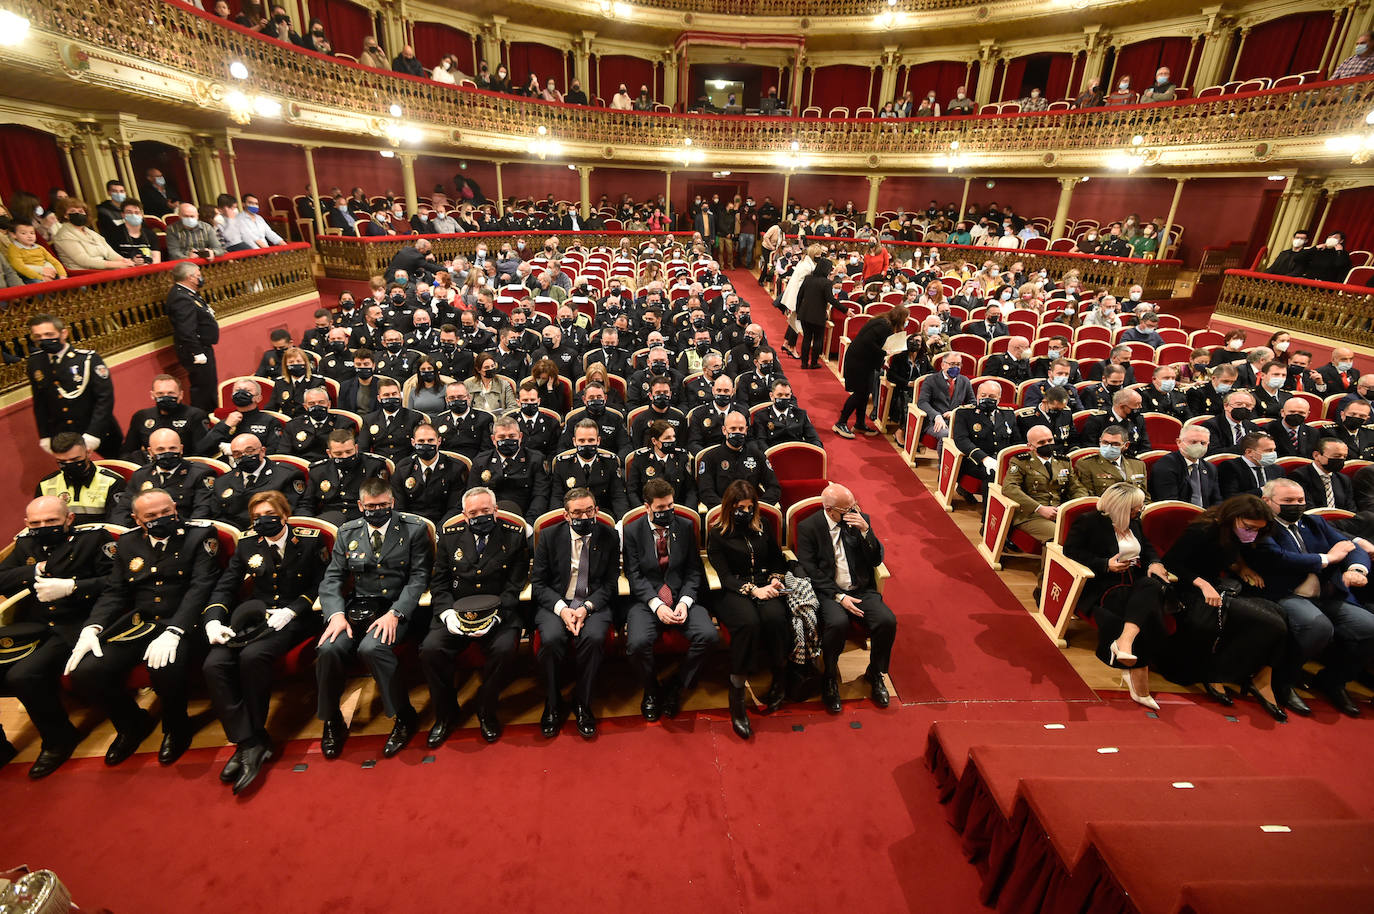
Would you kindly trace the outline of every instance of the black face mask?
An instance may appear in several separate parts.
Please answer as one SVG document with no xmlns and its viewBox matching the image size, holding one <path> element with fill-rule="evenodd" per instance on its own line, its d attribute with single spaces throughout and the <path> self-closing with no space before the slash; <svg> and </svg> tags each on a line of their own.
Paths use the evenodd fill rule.
<svg viewBox="0 0 1374 914">
<path fill-rule="evenodd" d="M 1347 416 L 1342 420 L 1344 427 L 1348 430 L 1353 431 L 1357 430 L 1366 424 L 1366 420 L 1357 416 Z"/>
<path fill-rule="evenodd" d="M 346 312 L 351 312 L 354 308 L 355 302 L 351 300 L 341 300 L 339 304 L 340 310 Z"/>
<path fill-rule="evenodd" d="M 1048 459 L 1052 457 L 1054 453 L 1054 443 L 1047 443 L 1039 446 L 1035 449 L 1036 454 L 1042 459 Z"/>
<path fill-rule="evenodd" d="M 1325 468 L 1328 473 L 1340 473 L 1345 466 L 1346 458 L 1334 457 L 1332 458 L 1327 458 Z"/>
<path fill-rule="evenodd" d="M 465 414 L 469 407 L 469 401 L 466 399 L 454 399 L 446 401 L 446 405 L 450 412 L 455 416 L 461 416 Z"/>
<path fill-rule="evenodd" d="M 393 355 L 399 354 L 403 348 L 403 342 L 392 342 L 384 345 L 387 352 Z"/>
<path fill-rule="evenodd" d="M 337 457 L 333 458 L 334 464 L 340 474 L 347 474 L 353 471 L 359 466 L 361 459 L 359 455 L 356 454 L 345 457 Z"/>
<path fill-rule="evenodd" d="M 774 364 L 771 362 L 758 362 L 756 365 L 756 372 L 761 376 L 768 376 L 774 371 Z"/>
<path fill-rule="evenodd" d="M 362 514 L 365 519 L 367 524 L 375 529 L 383 527 L 391 520 L 392 514 L 392 508 L 388 507 L 363 509 Z"/>
<path fill-rule="evenodd" d="M 751 524 L 754 516 L 754 510 L 747 508 L 745 509 L 738 509 L 733 512 L 734 522 L 739 525 L 744 526 Z"/>
<path fill-rule="evenodd" d="M 250 474 L 256 472 L 262 464 L 263 458 L 259 455 L 255 454 L 253 455 L 246 455 L 238 459 L 235 466 L 236 469 L 246 474 Z"/>
<path fill-rule="evenodd" d="M 675 513 L 671 508 L 664 511 L 658 511 L 650 512 L 650 517 L 651 521 L 655 526 L 662 527 L 668 527 L 671 523 Z"/>
<path fill-rule="evenodd" d="M 698 354 L 703 356 L 711 350 L 711 343 L 708 341 L 702 341 L 695 344 L 695 349 Z"/>
<path fill-rule="evenodd" d="M 264 538 L 269 539 L 277 537 L 285 527 L 284 519 L 276 515 L 263 515 L 254 519 L 253 524 L 254 531 Z"/>
<path fill-rule="evenodd" d="M 713 402 L 722 409 L 728 406 L 732 401 L 732 396 L 728 394 L 715 394 L 713 397 Z"/>
<path fill-rule="evenodd" d="M 154 464 L 160 469 L 164 471 L 170 471 L 176 469 L 182 462 L 182 454 L 178 452 L 169 452 L 161 452 L 153 457 Z"/>
<path fill-rule="evenodd" d="M 424 383 L 433 383 L 436 379 L 437 376 L 435 371 L 431 370 L 422 370 L 417 373 L 420 381 Z"/>
<path fill-rule="evenodd" d="M 54 355 L 60 352 L 65 344 L 58 338 L 51 339 L 45 339 L 38 341 L 38 346 L 41 351 L 50 355 Z"/>
<path fill-rule="evenodd" d="M 590 534 L 594 529 L 597 522 L 595 518 L 572 518 L 569 522 L 571 528 L 574 533 L 579 536 L 585 536 Z"/>
<path fill-rule="evenodd" d="M 388 397 L 377 400 L 380 406 L 385 412 L 393 412 L 398 411 L 401 407 L 402 403 L 400 397 Z"/>
<path fill-rule="evenodd" d="M 426 323 L 416 323 L 414 325 L 415 333 L 419 336 L 426 336 L 430 330 L 430 324 Z"/>
<path fill-rule="evenodd" d="M 329 346 L 330 350 L 335 353 L 342 353 L 347 351 L 347 341 L 330 341 Z"/>
<path fill-rule="evenodd" d="M 649 364 L 650 373 L 656 376 L 664 376 L 668 371 L 668 367 L 666 363 L 656 361 Z"/>
<path fill-rule="evenodd" d="M 496 519 L 495 515 L 478 515 L 469 519 L 468 523 L 473 533 L 477 536 L 482 537 L 490 535 L 495 529 L 496 525 Z"/>
<path fill-rule="evenodd" d="M 426 461 L 434 459 L 438 454 L 439 448 L 438 444 L 432 443 L 421 443 L 412 445 L 416 456 Z"/>
<path fill-rule="evenodd" d="M 246 390 L 238 390 L 233 392 L 231 398 L 234 405 L 240 408 L 245 408 L 253 405 L 254 395 Z"/>
<path fill-rule="evenodd" d="M 176 406 L 178 402 L 178 398 L 174 396 L 160 396 L 155 399 L 156 407 L 160 413 L 166 414 L 171 412 Z"/>
<path fill-rule="evenodd" d="M 1237 407 L 1232 409 L 1231 414 L 1233 421 L 1239 423 L 1247 421 L 1251 418 L 1251 409 L 1244 407 Z"/>
<path fill-rule="evenodd" d="M 575 446 L 578 457 L 584 460 L 591 460 L 597 456 L 599 449 L 598 445 L 594 444 L 583 444 Z"/>
<path fill-rule="evenodd" d="M 977 402 L 977 408 L 981 411 L 987 413 L 994 411 L 997 406 L 997 400 L 993 398 L 979 398 Z"/>
<path fill-rule="evenodd" d="M 1287 504 L 1279 506 L 1278 516 L 1284 521 L 1290 523 L 1294 523 L 1302 517 L 1306 509 L 1306 503 L 1298 504 Z"/>
<path fill-rule="evenodd" d="M 291 377 L 296 378 L 305 377 L 307 366 L 300 364 L 292 364 L 287 367 L 287 372 Z"/>
<path fill-rule="evenodd" d="M 786 411 L 792 408 L 795 404 L 795 397 L 779 397 L 773 401 L 776 409 L 780 411 Z"/>
<path fill-rule="evenodd" d="M 742 432 L 736 432 L 732 433 L 727 433 L 724 437 L 727 444 L 731 447 L 737 449 L 742 448 L 746 439 L 746 433 Z"/>
<path fill-rule="evenodd" d="M 81 461 L 61 465 L 61 472 L 65 482 L 69 487 L 74 487 L 85 482 L 91 465 L 88 461 Z"/>
<path fill-rule="evenodd" d="M 397 306 L 405 302 L 405 295 L 400 293 L 390 295 L 390 301 Z"/>
<path fill-rule="evenodd" d="M 151 537 L 159 539 L 165 539 L 177 532 L 180 522 L 176 513 L 151 520 L 144 525 L 146 530 Z"/>
<path fill-rule="evenodd" d="M 598 418 L 604 415 L 606 410 L 606 402 L 601 399 L 592 399 L 585 402 L 585 411 L 589 417 Z"/>
<path fill-rule="evenodd" d="M 1288 414 L 1283 417 L 1284 424 L 1291 428 L 1297 428 L 1303 425 L 1305 421 L 1304 417 L 1300 414 Z"/>
<path fill-rule="evenodd" d="M 660 411 L 668 408 L 671 402 L 669 394 L 656 394 L 651 397 L 651 405 Z"/>
<path fill-rule="evenodd" d="M 68 537 L 69 531 L 68 525 L 47 526 L 29 529 L 27 536 L 41 549 L 50 549 L 58 545 Z"/>
<path fill-rule="evenodd" d="M 71 224 L 79 228 L 87 225 L 88 221 L 88 215 L 84 213 L 71 213 L 68 217 Z"/>
<path fill-rule="evenodd" d="M 495 448 L 500 455 L 506 458 L 512 458 L 519 452 L 521 443 L 518 439 L 513 438 L 499 439 L 495 444 Z"/>
<path fill-rule="evenodd" d="M 363 367 L 361 368 L 355 368 L 355 374 L 357 378 L 365 381 L 371 379 L 374 374 L 374 369 L 369 367 Z"/>
</svg>

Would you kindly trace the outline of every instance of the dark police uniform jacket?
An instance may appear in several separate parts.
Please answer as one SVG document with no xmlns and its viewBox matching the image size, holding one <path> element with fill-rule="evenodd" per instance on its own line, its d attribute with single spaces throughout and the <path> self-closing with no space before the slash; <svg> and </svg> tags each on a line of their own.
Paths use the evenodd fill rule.
<svg viewBox="0 0 1374 914">
<path fill-rule="evenodd" d="M 280 448 L 276 453 L 281 453 L 311 461 L 321 460 L 327 452 L 328 438 L 333 431 L 341 429 L 353 430 L 353 424 L 344 416 L 330 414 L 323 423 L 317 424 L 307 415 L 302 414 L 288 421 L 282 429 Z"/>
<path fill-rule="evenodd" d="M 212 498 L 215 518 L 245 530 L 251 526 L 248 510 L 250 497 L 258 492 L 276 490 L 283 494 L 293 512 L 299 500 L 306 490 L 306 482 L 300 469 L 295 466 L 264 458 L 265 463 L 252 478 L 246 478 L 242 471 L 234 470 L 216 479 Z"/>
<path fill-rule="evenodd" d="M 541 411 L 533 417 L 526 417 L 518 410 L 511 415 L 517 422 L 523 438 L 524 446 L 543 454 L 550 454 L 556 451 L 562 428 L 558 420 Z"/>
<path fill-rule="evenodd" d="M 766 449 L 780 443 L 796 441 L 822 446 L 821 440 L 806 411 L 799 407 L 791 407 L 780 416 L 771 404 L 757 413 L 752 419 L 751 428 L 753 438 Z"/>
<path fill-rule="evenodd" d="M 400 512 L 393 512 L 379 551 L 374 553 L 371 544 L 372 528 L 361 518 L 347 522 L 339 528 L 329 563 L 319 587 L 319 597 L 325 621 L 344 610 L 350 598 L 367 598 L 380 600 L 407 622 L 415 615 L 420 598 L 427 588 L 433 559 L 433 552 L 427 527 L 418 517 Z"/>
<path fill-rule="evenodd" d="M 986 457 L 996 458 L 999 452 L 1004 448 L 1017 443 L 1016 432 L 1018 427 L 1015 413 L 1009 408 L 996 408 L 990 413 L 984 413 L 975 407 L 965 406 L 954 410 L 952 426 L 952 436 L 957 447 L 970 459 L 979 463 Z"/>
<path fill-rule="evenodd" d="M 81 628 L 85 625 L 97 598 L 104 589 L 112 567 L 116 549 L 115 538 L 100 524 L 74 526 L 69 537 L 49 550 L 39 549 L 28 530 L 21 531 L 10 554 L 0 563 L 0 594 L 13 595 L 27 587 L 31 592 L 18 603 L 10 624 L 41 624 L 69 643 L 74 643 Z M 32 592 L 37 564 L 44 563 L 45 577 L 75 580 L 75 590 L 69 595 L 53 602 L 41 603 Z M 5 628 L 0 628 L 0 655 L 15 646 L 4 643 L 8 636 Z"/>
<path fill-rule="evenodd" d="M 651 406 L 634 418 L 630 425 L 629 432 L 629 441 L 631 449 L 648 445 L 649 426 L 653 422 L 659 420 L 665 421 L 676 429 L 678 436 L 682 436 L 687 426 L 687 417 L 682 411 L 672 406 L 668 407 L 666 411 L 659 413 Z"/>
<path fill-rule="evenodd" d="M 623 457 L 631 448 L 624 414 L 608 405 L 599 418 L 592 417 L 583 406 L 569 412 L 564 423 L 556 448 L 552 449 L 561 452 L 573 446 L 573 437 L 578 423 L 584 419 L 590 419 L 597 423 L 601 438 L 601 447 Z"/>
<path fill-rule="evenodd" d="M 164 312 L 171 321 L 175 349 L 182 365 L 191 365 L 196 354 L 206 354 L 210 363 L 214 363 L 213 347 L 219 342 L 220 330 L 213 311 L 199 294 L 178 283 L 171 288 L 164 302 Z"/>
<path fill-rule="evenodd" d="M 323 353 L 317 367 L 318 373 L 326 377 L 333 379 L 341 383 L 354 377 L 354 369 L 352 351 L 346 348 L 341 352 L 327 350 Z"/>
<path fill-rule="evenodd" d="M 417 456 L 408 457 L 397 463 L 391 481 L 396 509 L 410 512 L 425 517 L 438 526 L 450 515 L 461 508 L 461 496 L 467 487 L 468 467 L 462 461 L 440 453 L 429 471 L 429 480 L 421 482 L 422 464 Z"/>
<path fill-rule="evenodd" d="M 676 447 L 661 459 L 656 456 L 652 446 L 634 450 L 626 461 L 629 465 L 626 484 L 627 501 L 633 508 L 643 504 L 643 489 L 648 480 L 658 478 L 668 482 L 674 487 L 674 501 L 695 510 L 699 501 L 691 457 L 686 448 Z"/>
<path fill-rule="evenodd" d="M 1142 398 L 1142 412 L 1156 412 L 1171 416 L 1185 422 L 1193 416 L 1188 404 L 1186 394 L 1178 389 L 1166 392 L 1158 390 L 1151 384 L 1145 384 L 1137 389 Z"/>
<path fill-rule="evenodd" d="M 246 533 L 238 542 L 226 569 L 219 578 L 201 622 L 216 621 L 228 626 L 234 607 L 247 600 L 261 600 L 267 607 L 289 609 L 302 618 L 311 610 L 330 555 L 318 531 L 310 527 L 289 525 L 283 544 L 283 557 L 279 562 L 270 543 L 255 532 Z"/>
<path fill-rule="evenodd" d="M 724 437 L 723 427 L 726 416 L 730 413 L 738 413 L 749 419 L 748 410 L 733 402 L 723 411 L 715 405 L 713 401 L 709 401 L 705 404 L 695 408 L 688 414 L 686 447 L 694 453 L 710 446 L 723 443 Z M 682 432 L 679 426 L 679 437 Z"/>
<path fill-rule="evenodd" d="M 523 526 L 498 517 L 494 528 L 479 553 L 475 536 L 465 519 L 447 527 L 439 537 L 431 585 L 431 608 L 436 619 L 460 600 L 473 596 L 496 596 L 501 600 L 500 613 L 503 620 L 517 613 L 520 595 L 530 576 L 531 554 Z"/>
<path fill-rule="evenodd" d="M 221 444 L 228 444 L 235 437 L 241 434 L 251 434 L 257 437 L 267 453 L 283 453 L 281 439 L 283 424 L 277 417 L 258 410 L 241 411 L 242 417 L 236 428 L 230 428 L 226 422 L 219 422 L 212 427 L 207 436 L 203 449 L 208 456 L 219 452 Z"/>
<path fill-rule="evenodd" d="M 611 452 L 603 449 L 586 465 L 580 460 L 575 448 L 563 452 L 552 460 L 548 474 L 549 482 L 548 504 L 553 505 L 562 505 L 565 494 L 574 488 L 585 487 L 595 495 L 598 508 L 616 518 L 622 517 L 628 510 L 623 475 L 619 458 Z"/>
<path fill-rule="evenodd" d="M 160 553 L 145 530 L 131 531 L 119 537 L 114 556 L 112 569 L 95 604 L 87 624 L 101 625 L 104 640 L 122 640 L 138 638 L 159 627 L 172 626 L 186 633 L 197 627 L 212 590 L 220 574 L 218 533 L 214 525 L 201 521 L 182 521 L 176 531 L 168 537 Z"/>
<path fill-rule="evenodd" d="M 374 476 L 386 479 L 389 473 L 385 460 L 372 454 L 359 454 L 359 464 L 347 474 L 342 474 L 332 458 L 324 458 L 311 464 L 309 470 L 310 483 L 307 492 L 300 501 L 298 509 L 301 514 L 317 517 L 326 512 L 340 512 L 349 521 L 361 516 L 357 504 L 360 486 L 365 479 Z"/>
<path fill-rule="evenodd" d="M 127 488 L 117 498 L 117 505 L 109 520 L 127 527 L 135 526 L 131 513 L 132 500 L 141 492 L 156 488 L 166 491 L 177 505 L 178 516 L 193 519 L 210 519 L 214 513 L 213 489 L 217 476 L 213 468 L 204 464 L 183 459 L 179 466 L 170 471 L 162 471 L 153 464 L 142 466 L 131 475 Z"/>
<path fill-rule="evenodd" d="M 510 501 L 519 507 L 521 516 L 532 521 L 547 510 L 548 485 L 545 458 L 541 453 L 522 446 L 515 456 L 508 459 L 504 458 L 492 447 L 482 451 L 474 461 L 469 477 L 470 486 L 484 486 L 492 489 L 498 501 Z"/>
<path fill-rule="evenodd" d="M 124 458 L 138 462 L 144 459 L 144 452 L 151 434 L 160 429 L 167 428 L 176 432 L 182 441 L 185 455 L 208 455 L 218 449 L 212 448 L 207 452 L 207 434 L 210 427 L 209 415 L 203 410 L 186 404 L 178 403 L 165 415 L 155 406 L 140 410 L 133 414 L 121 449 Z"/>
<path fill-rule="evenodd" d="M 698 455 L 698 477 L 697 482 L 700 500 L 709 508 L 720 504 L 722 494 L 735 479 L 749 479 L 760 491 L 762 500 L 777 505 L 781 494 L 780 487 L 770 463 L 758 442 L 747 442 L 738 452 L 725 445 L 718 446 Z"/>
<path fill-rule="evenodd" d="M 67 345 L 55 358 L 39 350 L 29 356 L 26 368 L 31 387 L 33 410 L 40 439 L 49 438 L 63 430 L 103 439 L 111 433 L 121 434 L 113 415 L 114 391 L 108 368 L 96 352 Z"/>
<path fill-rule="evenodd" d="M 469 407 L 462 416 L 455 416 L 450 409 L 440 413 L 431 421 L 440 439 L 440 448 L 458 453 L 472 460 L 482 451 L 491 448 L 491 429 L 494 418 L 490 412 Z"/>
<path fill-rule="evenodd" d="M 411 439 L 416 425 L 429 421 L 424 413 L 402 407 L 388 419 L 384 410 L 379 409 L 365 416 L 357 443 L 360 451 L 367 451 L 396 461 L 410 454 L 412 450 Z"/>
</svg>

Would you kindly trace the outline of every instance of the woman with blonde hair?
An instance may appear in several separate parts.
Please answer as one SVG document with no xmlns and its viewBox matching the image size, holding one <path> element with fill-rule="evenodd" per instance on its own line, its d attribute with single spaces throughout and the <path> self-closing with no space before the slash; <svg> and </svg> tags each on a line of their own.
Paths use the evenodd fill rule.
<svg viewBox="0 0 1374 914">
<path fill-rule="evenodd" d="M 314 375 L 312 361 L 309 354 L 299 347 L 289 347 L 282 354 L 280 363 L 281 377 L 275 383 L 272 397 L 267 407 L 268 410 L 277 411 L 293 418 L 304 413 L 304 393 L 314 387 L 326 386 L 323 381 Z"/>
<path fill-rule="evenodd" d="M 624 412 L 625 407 L 624 397 L 619 389 L 609 382 L 610 373 L 605 364 L 598 361 L 588 365 L 584 373 L 585 382 L 589 384 L 594 381 L 601 383 L 605 391 L 607 407 Z"/>
</svg>

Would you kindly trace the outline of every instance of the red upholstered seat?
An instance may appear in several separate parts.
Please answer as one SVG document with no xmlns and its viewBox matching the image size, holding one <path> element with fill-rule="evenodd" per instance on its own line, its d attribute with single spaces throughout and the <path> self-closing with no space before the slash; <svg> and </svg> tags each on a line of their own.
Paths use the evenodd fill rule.
<svg viewBox="0 0 1374 914">
<path fill-rule="evenodd" d="M 1161 556 L 1169 550 L 1188 524 L 1197 518 L 1202 512 L 1202 508 L 1187 502 L 1169 500 L 1156 502 L 1146 505 L 1141 514 L 1142 529 L 1146 537 Z"/>
</svg>

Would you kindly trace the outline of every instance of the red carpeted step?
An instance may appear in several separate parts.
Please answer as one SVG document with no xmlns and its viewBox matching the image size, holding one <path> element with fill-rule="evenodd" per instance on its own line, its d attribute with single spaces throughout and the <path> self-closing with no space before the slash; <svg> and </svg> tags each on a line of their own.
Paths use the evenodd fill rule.
<svg viewBox="0 0 1374 914">
<path fill-rule="evenodd" d="M 1079 867 L 1101 867 L 1102 872 L 1089 904 L 1089 910 L 1133 910 L 1143 914 L 1173 914 L 1179 907 L 1183 889 L 1191 884 L 1221 881 L 1249 882 L 1274 881 L 1276 874 L 1291 874 L 1294 882 L 1374 883 L 1374 822 L 1322 822 L 1296 821 L 1267 823 L 1264 829 L 1253 822 L 1173 824 L 1142 822 L 1091 823 L 1086 830 L 1091 849 Z M 1329 909 L 1305 903 L 1295 909 L 1274 898 L 1247 909 L 1248 914 L 1286 914 L 1297 909 L 1327 914 Z M 1370 911 L 1370 895 L 1361 911 Z M 1266 830 L 1277 825 L 1283 830 Z"/>
<path fill-rule="evenodd" d="M 1324 914 L 1368 914 L 1374 904 L 1374 879 L 1352 879 L 1338 882 L 1305 880 L 1292 882 L 1273 880 L 1250 882 L 1225 881 L 1205 882 L 1185 886 L 1181 893 L 1178 914 L 1262 914 L 1269 911 L 1280 912 L 1309 911 Z"/>
</svg>

